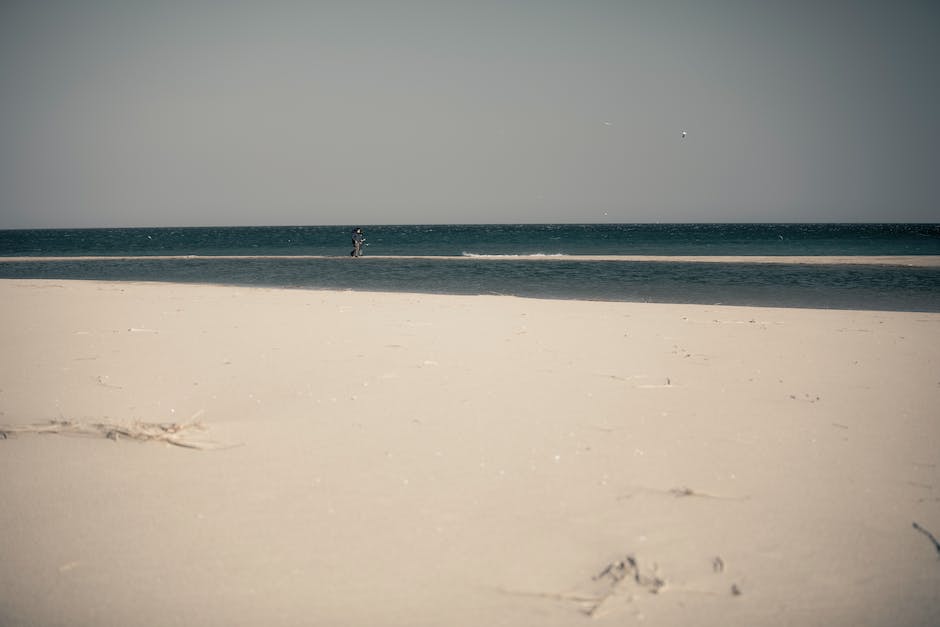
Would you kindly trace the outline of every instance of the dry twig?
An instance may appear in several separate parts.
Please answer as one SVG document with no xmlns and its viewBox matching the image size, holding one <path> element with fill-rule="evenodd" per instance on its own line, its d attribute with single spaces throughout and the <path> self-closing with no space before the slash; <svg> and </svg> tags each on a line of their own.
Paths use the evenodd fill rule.
<svg viewBox="0 0 940 627">
<path fill-rule="evenodd" d="M 650 574 L 642 573 L 636 557 L 628 554 L 624 559 L 616 560 L 610 563 L 591 579 L 599 590 L 593 593 L 551 593 L 510 590 L 499 588 L 502 593 L 518 596 L 527 596 L 579 603 L 582 613 L 592 618 L 597 617 L 607 602 L 619 593 L 625 582 L 644 588 L 653 595 L 665 586 L 665 581 L 657 575 L 657 568 L 653 568 Z"/>
<path fill-rule="evenodd" d="M 608 590 L 598 598 L 597 602 L 585 612 L 589 616 L 595 616 L 609 599 L 616 594 L 620 585 L 624 581 L 633 581 L 637 586 L 645 588 L 652 594 L 657 594 L 661 588 L 665 585 L 665 581 L 656 575 L 655 567 L 652 575 L 643 574 L 636 559 L 633 555 L 628 555 L 622 560 L 617 560 L 609 564 L 599 573 L 593 577 L 593 581 L 605 581 L 609 586 Z"/>
<path fill-rule="evenodd" d="M 649 493 L 668 494 L 676 498 L 691 497 L 696 497 L 710 499 L 740 501 L 744 501 L 749 500 L 750 496 L 729 496 L 712 494 L 695 490 L 686 486 L 678 486 L 667 490 L 652 488 L 638 488 L 636 492 L 624 494 L 618 497 L 618 500 L 630 499 L 638 493 L 644 492 Z"/>
<path fill-rule="evenodd" d="M 917 522 L 913 522 L 913 528 L 923 534 L 933 543 L 934 547 L 940 556 L 940 543 L 934 535 L 929 531 L 921 526 Z"/>
</svg>

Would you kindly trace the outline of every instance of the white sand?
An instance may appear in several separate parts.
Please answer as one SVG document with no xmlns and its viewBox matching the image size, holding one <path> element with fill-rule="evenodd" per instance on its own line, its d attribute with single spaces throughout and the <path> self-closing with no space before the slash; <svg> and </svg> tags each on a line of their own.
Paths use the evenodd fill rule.
<svg viewBox="0 0 940 627">
<path fill-rule="evenodd" d="M 940 535 L 940 314 L 665 305 L 68 281 L 0 280 L 0 424 L 21 426 L 50 420 L 184 422 L 197 415 L 213 438 L 239 447 L 201 452 L 158 443 L 25 434 L 0 441 L 0 625 L 468 625 L 935 625 L 940 624 L 940 553 L 912 523 Z"/>
</svg>

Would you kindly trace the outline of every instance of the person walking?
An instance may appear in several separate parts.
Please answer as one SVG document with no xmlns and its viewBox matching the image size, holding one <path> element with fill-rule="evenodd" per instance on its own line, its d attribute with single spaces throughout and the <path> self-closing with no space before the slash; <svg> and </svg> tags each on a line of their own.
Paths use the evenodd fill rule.
<svg viewBox="0 0 940 627">
<path fill-rule="evenodd" d="M 356 257 L 360 257 L 362 253 L 361 249 L 365 239 L 361 228 L 358 227 L 353 230 L 352 235 L 352 241 L 353 249 L 350 254 L 351 256 Z"/>
</svg>

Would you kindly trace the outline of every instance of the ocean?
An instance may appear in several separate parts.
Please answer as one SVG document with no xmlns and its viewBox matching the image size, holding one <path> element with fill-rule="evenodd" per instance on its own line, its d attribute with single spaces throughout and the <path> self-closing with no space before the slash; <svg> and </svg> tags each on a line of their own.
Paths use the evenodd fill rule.
<svg viewBox="0 0 940 627">
<path fill-rule="evenodd" d="M 754 263 L 746 258 L 761 256 L 940 256 L 940 224 L 492 224 L 488 225 L 361 225 L 367 238 L 362 259 L 349 258 L 352 226 L 305 226 L 0 230 L 0 257 L 17 259 L 0 262 L 0 278 L 92 279 L 118 281 L 157 281 L 296 288 L 460 294 L 500 294 L 542 298 L 940 312 L 940 267 L 865 264 Z M 732 262 L 700 262 L 669 260 L 674 256 L 739 257 Z M 658 256 L 657 262 L 616 258 L 637 255 Z M 589 256 L 606 256 L 605 260 L 585 260 Z"/>
</svg>

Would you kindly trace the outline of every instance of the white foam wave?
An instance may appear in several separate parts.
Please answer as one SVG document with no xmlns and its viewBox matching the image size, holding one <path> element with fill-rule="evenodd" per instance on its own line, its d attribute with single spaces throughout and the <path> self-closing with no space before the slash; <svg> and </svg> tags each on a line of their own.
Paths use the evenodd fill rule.
<svg viewBox="0 0 940 627">
<path fill-rule="evenodd" d="M 559 257 L 567 257 L 571 255 L 560 253 L 555 253 L 551 254 L 545 253 L 519 254 L 483 254 L 464 251 L 461 256 L 472 258 L 485 258 L 490 259 L 513 258 L 545 258 L 550 257 L 554 258 Z"/>
</svg>

